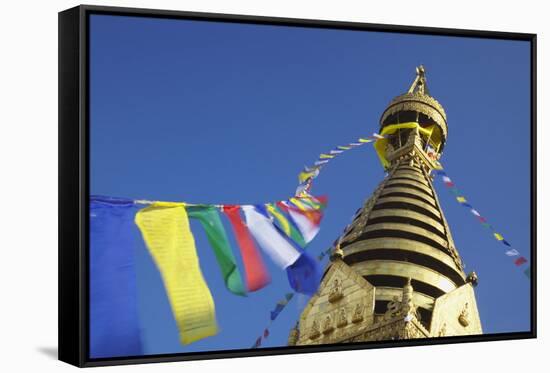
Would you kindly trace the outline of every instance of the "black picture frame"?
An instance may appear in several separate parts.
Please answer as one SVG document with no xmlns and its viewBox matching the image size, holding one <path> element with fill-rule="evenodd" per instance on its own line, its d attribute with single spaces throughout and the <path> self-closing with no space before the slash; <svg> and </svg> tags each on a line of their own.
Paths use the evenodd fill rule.
<svg viewBox="0 0 550 373">
<path fill-rule="evenodd" d="M 536 227 L 536 131 L 537 111 L 536 104 L 537 84 L 536 80 L 537 38 L 536 34 L 374 24 L 349 22 L 190 12 L 81 5 L 59 13 L 59 170 L 59 336 L 59 360 L 81 367 L 241 357 L 334 351 L 392 347 L 536 338 L 536 292 L 537 288 Z M 446 337 L 434 339 L 341 344 L 335 345 L 285 347 L 146 356 L 116 358 L 92 359 L 88 357 L 88 262 L 89 146 L 89 60 L 89 18 L 91 14 L 103 14 L 129 16 L 276 25 L 416 34 L 469 37 L 529 41 L 531 46 L 531 246 L 531 329 L 527 332 L 492 334 L 463 337 Z"/>
</svg>

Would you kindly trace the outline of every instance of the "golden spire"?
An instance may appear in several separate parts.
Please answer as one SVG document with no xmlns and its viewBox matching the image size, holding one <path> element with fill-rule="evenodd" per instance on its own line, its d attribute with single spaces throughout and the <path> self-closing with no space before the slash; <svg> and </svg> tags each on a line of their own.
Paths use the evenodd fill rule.
<svg viewBox="0 0 550 373">
<path fill-rule="evenodd" d="M 422 95 L 429 95 L 429 92 L 427 87 L 426 82 L 425 70 L 423 65 L 419 65 L 421 66 L 416 67 L 416 77 L 412 84 L 411 85 L 407 93 L 410 94 L 418 93 Z"/>
</svg>

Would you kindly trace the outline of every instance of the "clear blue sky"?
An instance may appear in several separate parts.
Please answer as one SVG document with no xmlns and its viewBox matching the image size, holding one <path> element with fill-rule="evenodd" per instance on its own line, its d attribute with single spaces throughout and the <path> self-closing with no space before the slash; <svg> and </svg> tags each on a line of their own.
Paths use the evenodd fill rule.
<svg viewBox="0 0 550 373">
<path fill-rule="evenodd" d="M 406 90 L 414 77 L 414 66 L 425 64 L 430 92 L 444 105 L 448 115 L 449 137 L 442 161 L 448 173 L 467 198 L 510 243 L 529 259 L 530 238 L 529 47 L 527 42 L 237 24 L 96 15 L 91 17 L 91 193 L 139 199 L 235 204 L 256 203 L 285 199 L 293 194 L 301 167 L 312 164 L 320 153 L 377 131 L 379 116 L 392 98 Z M 273 280 L 269 286 L 243 299 L 228 292 L 201 227 L 192 222 L 203 273 L 215 299 L 220 334 L 187 346 L 180 345 L 160 277 L 145 248 L 140 244 L 138 259 L 139 306 L 147 342 L 144 350 L 149 354 L 249 348 L 268 324 L 270 312 L 289 289 L 286 275 L 265 258 Z M 529 330 L 529 281 L 504 254 L 504 248 L 465 210 L 438 181 L 435 185 L 467 272 L 475 270 L 481 281 L 475 292 L 485 333 L 497 333 Z M 372 147 L 368 145 L 348 152 L 328 165 L 315 182 L 313 193 L 329 195 L 329 204 L 320 234 L 307 249 L 316 255 L 329 246 L 385 175 Z M 307 300 L 305 296 L 295 297 L 270 327 L 270 336 L 263 346 L 282 346 Z M 232 244 L 241 266 L 237 245 Z"/>
</svg>

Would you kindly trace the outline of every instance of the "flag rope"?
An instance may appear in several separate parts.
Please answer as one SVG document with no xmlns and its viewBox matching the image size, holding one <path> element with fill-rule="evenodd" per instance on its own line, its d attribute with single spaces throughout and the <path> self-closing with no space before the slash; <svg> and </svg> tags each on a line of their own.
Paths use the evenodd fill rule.
<svg viewBox="0 0 550 373">
<path fill-rule="evenodd" d="M 444 170 L 436 170 L 435 174 L 441 177 L 442 181 L 449 191 L 455 198 L 456 201 L 462 206 L 468 209 L 471 214 L 475 217 L 482 226 L 490 231 L 495 239 L 507 247 L 505 254 L 514 259 L 514 264 L 518 267 L 525 267 L 523 273 L 530 279 L 530 266 L 527 259 L 507 241 L 502 234 L 497 231 L 490 223 L 488 223 L 486 218 L 479 213 L 479 211 L 472 206 Z"/>
</svg>

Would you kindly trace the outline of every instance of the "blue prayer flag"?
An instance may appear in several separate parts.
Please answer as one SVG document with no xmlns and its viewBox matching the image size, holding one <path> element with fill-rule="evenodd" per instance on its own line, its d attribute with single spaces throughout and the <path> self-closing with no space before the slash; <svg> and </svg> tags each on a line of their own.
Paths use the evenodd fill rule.
<svg viewBox="0 0 550 373">
<path fill-rule="evenodd" d="M 138 315 L 136 275 L 134 258 L 135 254 L 134 236 L 136 228 L 134 224 L 135 209 L 133 201 L 106 197 L 92 196 L 90 204 L 90 248 L 89 252 L 90 288 L 89 322 L 90 340 L 90 358 L 97 358 L 140 355 L 143 353 Z"/>
<path fill-rule="evenodd" d="M 306 252 L 302 252 L 299 258 L 293 264 L 286 268 L 288 279 L 291 286 L 296 292 L 305 294 L 312 295 L 317 291 L 321 278 L 321 273 L 317 261 L 313 260 Z"/>
</svg>

